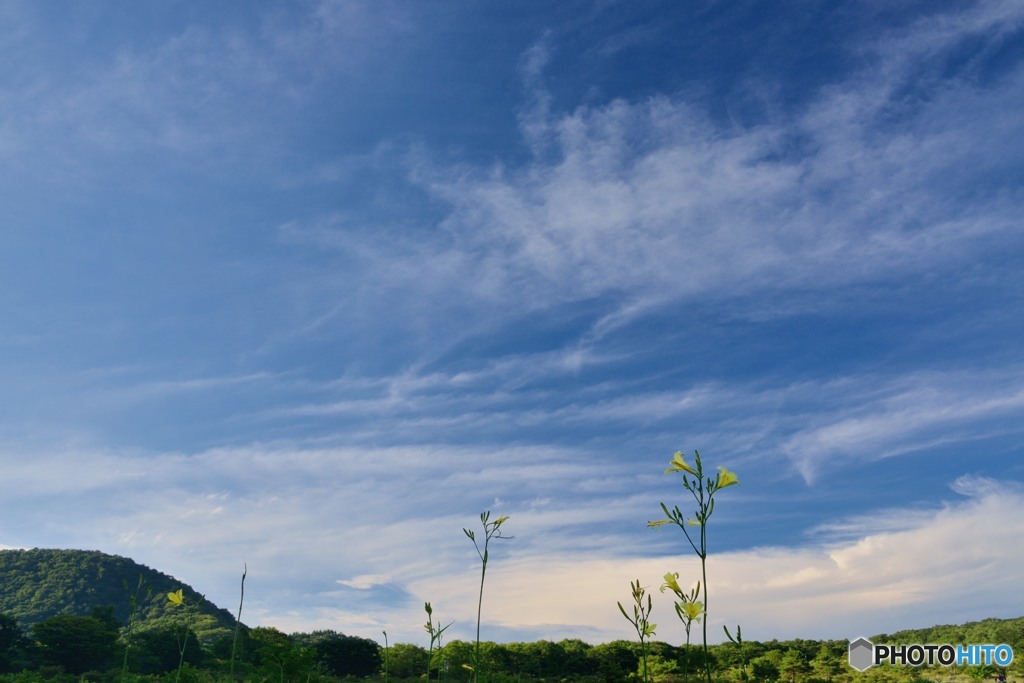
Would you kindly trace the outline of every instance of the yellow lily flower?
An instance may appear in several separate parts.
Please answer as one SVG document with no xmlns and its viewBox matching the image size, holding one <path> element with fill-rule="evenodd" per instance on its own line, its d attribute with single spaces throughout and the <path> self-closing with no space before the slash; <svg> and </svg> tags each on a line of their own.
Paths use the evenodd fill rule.
<svg viewBox="0 0 1024 683">
<path fill-rule="evenodd" d="M 740 483 L 735 473 L 731 472 L 722 466 L 717 466 L 720 471 L 718 475 L 716 488 L 721 488 Z"/>
<path fill-rule="evenodd" d="M 662 593 L 667 588 L 680 595 L 682 594 L 682 590 L 678 582 L 679 573 L 671 573 L 671 572 L 664 575 L 665 582 L 660 589 Z"/>
<path fill-rule="evenodd" d="M 689 621 L 700 621 L 703 613 L 703 605 L 701 601 L 687 601 L 682 604 L 682 609 L 684 614 Z"/>
<path fill-rule="evenodd" d="M 684 455 L 681 451 L 677 451 L 674 455 L 669 468 L 664 472 L 667 474 L 673 472 L 677 472 L 681 471 L 686 472 L 694 476 L 699 476 L 697 472 L 688 464 L 685 462 Z"/>
<path fill-rule="evenodd" d="M 184 604 L 183 589 L 179 589 L 179 590 L 175 592 L 171 592 L 167 594 L 168 602 L 168 606 L 183 606 Z"/>
<path fill-rule="evenodd" d="M 690 526 L 700 526 L 702 525 L 701 521 L 693 519 L 694 518 L 687 518 L 687 525 Z"/>
<path fill-rule="evenodd" d="M 664 519 L 663 520 L 651 521 L 647 522 L 647 526 L 653 528 L 657 528 L 665 524 L 670 524 L 672 520 Z"/>
</svg>

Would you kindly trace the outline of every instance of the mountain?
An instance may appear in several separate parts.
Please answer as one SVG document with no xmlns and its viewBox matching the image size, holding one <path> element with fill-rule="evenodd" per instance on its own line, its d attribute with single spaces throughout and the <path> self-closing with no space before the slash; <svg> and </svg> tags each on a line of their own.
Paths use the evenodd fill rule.
<svg viewBox="0 0 1024 683">
<path fill-rule="evenodd" d="M 127 624 L 130 611 L 130 593 L 134 594 L 141 576 L 144 583 L 137 602 L 136 626 L 142 630 L 181 622 L 181 607 L 167 607 L 167 594 L 182 588 L 186 605 L 199 605 L 192 628 L 203 642 L 209 643 L 233 633 L 236 621 L 232 614 L 205 600 L 190 586 L 172 577 L 123 557 L 110 555 L 97 551 L 42 549 L 27 550 L 0 550 L 0 613 L 15 618 L 24 629 L 53 616 L 67 614 L 89 616 L 94 608 L 112 606 L 116 618 L 123 624 Z"/>
</svg>

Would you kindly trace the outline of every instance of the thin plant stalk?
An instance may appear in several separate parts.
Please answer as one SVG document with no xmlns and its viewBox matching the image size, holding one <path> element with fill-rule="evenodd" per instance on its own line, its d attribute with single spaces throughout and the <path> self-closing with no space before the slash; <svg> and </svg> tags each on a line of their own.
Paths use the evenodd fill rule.
<svg viewBox="0 0 1024 683">
<path fill-rule="evenodd" d="M 656 625 L 649 622 L 652 611 L 652 598 L 641 585 L 639 579 L 631 583 L 632 596 L 634 601 L 633 608 L 633 618 L 628 615 L 621 602 L 617 603 L 620 611 L 623 615 L 634 627 L 640 639 L 642 660 L 642 671 L 644 683 L 649 683 L 650 679 L 648 664 L 648 640 L 655 635 Z M 646 596 L 646 605 L 643 603 Z"/>
<path fill-rule="evenodd" d="M 430 603 L 426 601 L 425 608 L 428 618 L 425 628 L 430 636 L 430 642 L 428 651 L 426 675 L 427 673 L 427 683 L 430 683 L 430 671 L 432 662 L 435 643 L 438 645 L 438 652 L 442 651 L 440 645 L 443 632 L 455 622 L 451 622 L 442 628 L 439 621 L 436 626 L 432 621 L 432 607 Z M 437 678 L 440 680 L 440 670 Z"/>
<path fill-rule="evenodd" d="M 731 634 L 727 626 L 723 625 L 723 629 L 728 639 L 739 647 L 741 659 L 741 671 L 744 678 L 743 680 L 746 680 L 746 659 L 743 639 L 740 625 L 736 625 L 736 638 Z"/>
<path fill-rule="evenodd" d="M 700 555 L 702 575 L 702 584 L 704 587 L 704 609 L 707 610 L 709 605 L 708 594 L 707 567 L 707 537 L 706 532 L 707 526 L 705 517 L 700 525 Z M 705 666 L 708 683 L 711 682 L 710 660 L 708 651 L 707 634 L 708 618 L 702 619 L 702 635 Z M 701 481 L 699 501 L 703 510 L 704 489 L 703 484 Z"/>
<path fill-rule="evenodd" d="M 444 678 L 447 679 L 446 670 L 447 662 L 447 658 L 444 652 L 442 633 L 444 629 L 442 629 L 442 632 L 438 632 L 437 639 L 437 657 L 439 658 L 438 675 L 438 683 L 442 680 L 442 674 L 444 674 Z"/>
<path fill-rule="evenodd" d="M 701 560 L 701 570 L 703 590 L 703 606 L 702 635 L 706 682 L 711 683 L 712 679 L 710 659 L 707 640 L 708 585 L 707 580 L 707 523 L 714 510 L 714 496 L 720 489 L 740 483 L 734 473 L 719 465 L 716 477 L 705 477 L 699 452 L 695 452 L 695 466 L 690 466 L 681 451 L 675 454 L 666 473 L 681 473 L 683 477 L 683 486 L 692 496 L 697 504 L 694 518 L 685 518 L 677 505 L 670 510 L 664 503 L 660 505 L 667 518 L 658 521 L 648 522 L 648 526 L 657 528 L 665 524 L 674 524 L 680 527 L 692 548 Z M 699 544 L 695 543 L 687 528 L 694 526 L 700 527 Z"/>
<path fill-rule="evenodd" d="M 389 654 L 388 637 L 386 631 L 382 631 L 384 638 L 385 645 L 384 652 L 384 683 L 389 683 Z"/>
<path fill-rule="evenodd" d="M 699 599 L 701 587 L 699 582 L 689 593 L 685 593 L 678 582 L 679 573 L 668 573 L 664 576 L 665 582 L 660 589 L 663 593 L 666 588 L 671 590 L 678 599 L 674 605 L 678 617 L 683 624 L 686 636 L 686 640 L 684 652 L 685 659 L 684 663 L 683 678 L 684 683 L 688 676 L 690 653 L 689 649 L 691 638 L 691 629 L 693 621 L 701 621 L 704 614 L 704 605 Z"/>
<path fill-rule="evenodd" d="M 243 572 L 241 579 L 240 600 L 233 637 L 231 657 L 230 668 L 230 675 L 233 680 L 235 673 L 236 652 L 241 623 L 240 619 L 244 600 L 244 585 L 247 574 L 247 564 L 243 562 Z"/>
<path fill-rule="evenodd" d="M 134 626 L 138 611 L 138 599 L 142 589 L 145 584 L 145 580 L 140 572 L 137 586 L 134 593 L 129 593 L 130 614 L 127 627 L 125 649 L 122 674 L 127 674 L 129 653 L 134 637 Z M 122 584 L 126 592 L 128 592 L 128 586 L 126 580 L 122 580 Z M 147 599 L 152 593 L 152 587 L 147 590 Z"/>
<path fill-rule="evenodd" d="M 503 535 L 501 531 L 501 525 L 510 518 L 506 514 L 493 521 L 490 521 L 490 511 L 481 512 L 480 518 L 484 531 L 483 547 L 481 548 L 473 531 L 465 528 L 463 530 L 467 537 L 472 541 L 481 561 L 481 576 L 479 593 L 475 643 L 473 655 L 473 682 L 477 683 L 480 665 L 480 630 L 482 610 L 482 599 L 487 566 L 489 557 L 489 543 L 491 539 L 508 538 L 513 537 Z"/>
<path fill-rule="evenodd" d="M 175 592 L 171 592 L 167 594 L 168 601 L 167 605 L 171 607 L 181 607 L 185 610 L 184 627 L 184 633 L 182 637 L 179 641 L 179 651 L 180 655 L 178 668 L 175 675 L 175 683 L 178 683 L 180 679 L 180 674 L 183 667 L 185 654 L 187 649 L 188 638 L 192 622 L 199 605 L 206 597 L 200 596 L 199 601 L 192 605 L 186 604 L 183 594 L 183 588 Z"/>
</svg>

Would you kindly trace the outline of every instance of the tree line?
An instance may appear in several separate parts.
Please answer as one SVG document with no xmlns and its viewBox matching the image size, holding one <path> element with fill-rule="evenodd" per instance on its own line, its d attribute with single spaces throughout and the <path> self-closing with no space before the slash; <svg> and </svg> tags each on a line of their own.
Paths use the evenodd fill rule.
<svg viewBox="0 0 1024 683">
<path fill-rule="evenodd" d="M 227 681 L 233 643 L 228 636 L 205 642 L 179 624 L 139 630 L 128 639 L 125 624 L 117 619 L 113 606 L 95 608 L 89 616 L 58 614 L 22 629 L 14 618 L 0 614 L 0 675 L 13 683 L 50 679 L 69 681 L 171 681 L 183 659 L 183 681 Z M 288 634 L 271 627 L 242 628 L 235 654 L 235 679 L 284 683 L 310 683 L 344 679 L 392 683 L 418 681 L 470 682 L 470 665 L 474 660 L 474 643 L 455 639 L 431 651 L 419 644 L 399 643 L 384 647 L 372 640 L 327 630 Z M 847 641 L 800 640 L 730 643 L 709 646 L 715 679 L 724 683 L 917 683 L 948 681 L 994 680 L 1000 673 L 1015 681 L 1016 664 L 1007 671 L 983 666 L 953 668 L 876 667 L 860 674 L 847 666 Z M 640 680 L 640 643 L 622 640 L 593 645 L 575 638 L 556 642 L 480 643 L 479 662 L 486 668 L 489 683 L 531 682 L 634 683 Z M 995 620 L 874 636 L 873 642 L 1005 642 L 1024 653 L 1024 620 Z M 689 671 L 688 681 L 695 681 L 703 653 L 695 646 L 677 646 L 658 641 L 648 643 L 648 675 L 658 683 L 685 683 L 682 672 Z"/>
<path fill-rule="evenodd" d="M 215 680 L 227 674 L 234 644 L 232 636 L 223 636 L 207 645 L 191 630 L 181 625 L 165 625 L 136 632 L 128 640 L 125 625 L 116 620 L 113 607 L 99 607 L 88 616 L 64 614 L 51 617 L 34 624 L 25 632 L 11 616 L 0 614 L 0 672 L 10 680 L 37 680 L 40 674 L 45 678 L 104 681 L 135 680 L 148 676 L 155 680 L 175 672 L 184 661 L 185 680 L 200 678 Z M 288 635 L 272 627 L 243 628 L 235 653 L 237 678 L 259 681 L 311 681 L 314 675 L 319 679 L 374 676 L 381 667 L 381 647 L 372 640 L 326 630 Z M 18 674 L 34 673 L 26 679 Z"/>
</svg>

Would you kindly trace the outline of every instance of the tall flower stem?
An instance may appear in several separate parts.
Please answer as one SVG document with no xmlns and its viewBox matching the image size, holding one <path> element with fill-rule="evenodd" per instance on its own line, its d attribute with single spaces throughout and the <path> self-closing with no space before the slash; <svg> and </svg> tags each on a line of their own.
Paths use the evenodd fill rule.
<svg viewBox="0 0 1024 683">
<path fill-rule="evenodd" d="M 230 676 L 234 680 L 235 670 L 236 650 L 240 631 L 241 623 L 240 619 L 242 611 L 244 599 L 244 585 L 247 574 L 247 564 L 243 562 L 243 572 L 241 578 L 240 600 L 233 637 L 232 646 L 230 668 Z"/>
<path fill-rule="evenodd" d="M 679 573 L 666 573 L 665 582 L 660 589 L 663 593 L 666 588 L 671 590 L 678 599 L 675 603 L 675 610 L 680 620 L 683 624 L 686 635 L 686 645 L 684 650 L 685 662 L 684 660 L 683 679 L 684 683 L 688 676 L 690 653 L 689 649 L 691 637 L 691 629 L 693 621 L 701 621 L 704 614 L 704 605 L 699 599 L 701 588 L 700 581 L 689 593 L 685 593 L 678 582 Z"/>
<path fill-rule="evenodd" d="M 191 631 L 191 626 L 199 605 L 205 598 L 205 596 L 200 596 L 197 602 L 191 605 L 186 603 L 183 593 L 183 588 L 175 592 L 171 592 L 167 594 L 168 601 L 167 607 L 181 607 L 184 611 L 183 632 L 182 636 L 179 640 L 179 649 L 180 655 L 178 668 L 175 675 L 175 683 L 178 683 L 183 666 L 188 643 L 188 638 Z"/>
<path fill-rule="evenodd" d="M 711 683 L 711 678 L 710 659 L 708 650 L 707 633 L 708 620 L 706 616 L 708 608 L 708 596 L 707 565 L 706 561 L 707 557 L 707 547 L 706 524 L 701 524 L 701 550 L 702 584 L 704 588 L 704 601 L 705 618 L 702 621 L 702 636 L 705 667 L 707 682 Z M 701 492 L 701 498 L 703 498 L 703 489 Z"/>
<path fill-rule="evenodd" d="M 665 519 L 648 522 L 648 526 L 658 528 L 665 524 L 674 524 L 682 530 L 687 540 L 701 561 L 701 574 L 703 589 L 702 636 L 706 683 L 711 683 L 712 679 L 710 659 L 707 640 L 708 585 L 707 580 L 707 523 L 714 510 L 714 496 L 720 489 L 740 483 L 734 473 L 720 466 L 715 477 L 705 477 L 701 459 L 699 453 L 695 451 L 695 465 L 691 466 L 686 461 L 683 452 L 676 452 L 666 473 L 681 473 L 683 478 L 683 486 L 690 493 L 697 505 L 693 518 L 685 518 L 677 505 L 670 509 L 662 502 L 661 507 L 665 515 Z M 695 526 L 700 527 L 699 544 L 695 543 L 687 528 Z"/>
<path fill-rule="evenodd" d="M 437 644 L 437 649 L 440 654 L 442 645 L 441 646 L 443 632 L 455 622 L 451 622 L 445 626 L 441 627 L 439 622 L 435 625 L 432 620 L 432 607 L 430 603 L 426 601 L 425 606 L 425 610 L 428 616 L 428 620 L 425 627 L 430 637 L 430 642 L 428 651 L 426 675 L 427 683 L 430 683 L 430 670 L 434 655 L 435 643 Z M 438 675 L 438 680 L 440 680 L 440 669 Z"/>
<path fill-rule="evenodd" d="M 134 641 L 134 627 L 138 613 L 138 606 L 139 596 L 146 582 L 143 576 L 139 574 L 138 583 L 134 593 L 130 593 L 128 587 L 127 581 L 123 579 L 122 584 L 126 592 L 129 592 L 129 599 L 130 610 L 127 628 L 122 674 L 123 675 L 127 674 L 129 653 Z M 146 594 L 147 598 L 152 594 L 152 588 L 148 588 Z"/>
<path fill-rule="evenodd" d="M 633 608 L 633 618 L 628 615 L 621 602 L 617 603 L 620 611 L 623 615 L 634 627 L 640 640 L 641 649 L 642 674 L 644 683 L 650 683 L 650 677 L 648 665 L 648 640 L 655 635 L 656 624 L 649 623 L 652 610 L 652 600 L 650 595 L 646 594 L 645 588 L 641 587 L 639 579 L 631 583 L 631 590 L 634 603 Z M 644 600 L 646 596 L 646 605 Z"/>
<path fill-rule="evenodd" d="M 490 511 L 485 511 L 479 516 L 484 530 L 483 547 L 478 544 L 475 533 L 467 528 L 462 529 L 467 537 L 472 541 L 481 561 L 481 577 L 478 601 L 478 608 L 476 630 L 476 637 L 473 656 L 473 682 L 477 683 L 480 666 L 480 630 L 482 610 L 482 599 L 487 566 L 489 557 L 489 542 L 493 539 L 513 537 L 502 535 L 501 525 L 510 518 L 506 514 L 493 521 L 490 521 Z"/>
</svg>

